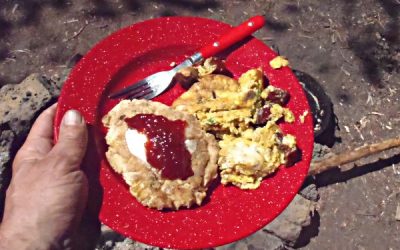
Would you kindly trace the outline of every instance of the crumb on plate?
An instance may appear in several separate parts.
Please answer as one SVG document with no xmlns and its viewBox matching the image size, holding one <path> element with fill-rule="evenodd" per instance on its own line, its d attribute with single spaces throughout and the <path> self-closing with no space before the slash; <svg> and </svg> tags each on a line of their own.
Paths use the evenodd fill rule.
<svg viewBox="0 0 400 250">
<path fill-rule="evenodd" d="M 278 56 L 276 57 L 269 62 L 270 66 L 274 69 L 278 69 L 289 65 L 289 61 L 284 57 L 282 56 Z"/>
</svg>

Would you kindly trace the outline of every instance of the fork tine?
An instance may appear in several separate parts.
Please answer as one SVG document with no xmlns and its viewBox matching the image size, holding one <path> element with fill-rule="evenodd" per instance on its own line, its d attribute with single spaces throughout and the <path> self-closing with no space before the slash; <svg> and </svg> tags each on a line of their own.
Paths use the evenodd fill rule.
<svg viewBox="0 0 400 250">
<path fill-rule="evenodd" d="M 155 92 L 154 91 L 152 92 L 151 93 L 140 98 L 140 99 L 144 99 L 149 100 L 153 98 L 154 96 L 155 98 Z"/>
<path fill-rule="evenodd" d="M 140 99 L 144 96 L 146 96 L 155 92 L 150 88 L 147 88 L 147 89 L 143 91 L 137 92 L 128 96 L 127 99 Z"/>
<path fill-rule="evenodd" d="M 126 95 L 126 97 L 127 99 L 136 98 L 136 96 L 140 95 L 144 92 L 149 92 L 149 90 L 152 91 L 151 86 L 148 85 L 141 88 L 137 89 L 136 89 L 133 91 L 128 92 Z"/>
<path fill-rule="evenodd" d="M 113 99 L 118 98 L 125 95 L 129 94 L 129 93 L 138 89 L 142 87 L 147 85 L 148 87 L 148 81 L 147 83 L 146 79 L 142 79 L 144 80 L 139 81 L 136 83 L 125 88 L 110 95 L 109 98 Z"/>
</svg>

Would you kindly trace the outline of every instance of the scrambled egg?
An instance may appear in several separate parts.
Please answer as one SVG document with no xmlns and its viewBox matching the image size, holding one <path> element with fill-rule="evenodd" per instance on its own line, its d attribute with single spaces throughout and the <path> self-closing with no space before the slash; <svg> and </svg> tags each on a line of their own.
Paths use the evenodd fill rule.
<svg viewBox="0 0 400 250">
<path fill-rule="evenodd" d="M 306 111 L 304 111 L 302 115 L 299 116 L 300 122 L 303 123 L 305 122 L 305 119 L 308 114 L 308 113 L 307 109 Z"/>
<path fill-rule="evenodd" d="M 282 56 L 278 56 L 276 57 L 269 62 L 270 66 L 274 69 L 278 69 L 282 67 L 287 66 L 289 65 L 289 61 L 284 57 Z"/>
<path fill-rule="evenodd" d="M 236 80 L 224 75 L 214 74 L 212 69 L 205 75 L 201 76 L 193 86 L 173 103 L 173 107 L 178 110 L 194 114 L 200 122 L 203 129 L 215 135 L 219 141 L 220 150 L 218 162 L 222 183 L 235 185 L 243 189 L 255 189 L 259 186 L 262 179 L 276 170 L 279 166 L 288 162 L 288 153 L 296 150 L 296 139 L 291 135 L 283 135 L 279 127 L 276 123 L 281 120 L 287 122 L 294 122 L 294 115 L 290 110 L 281 106 L 285 98 L 282 97 L 283 90 L 270 86 L 264 89 L 263 72 L 259 69 L 251 69 L 243 74 Z"/>
<path fill-rule="evenodd" d="M 196 67 L 198 71 L 199 76 L 203 76 L 211 74 L 217 69 L 218 65 L 215 63 L 214 62 L 213 58 L 207 58 L 204 62 L 204 63 Z"/>
<path fill-rule="evenodd" d="M 259 127 L 254 130 L 250 129 L 244 132 L 241 137 L 234 137 L 230 135 L 226 135 L 219 143 L 221 149 L 219 155 L 218 163 L 221 177 L 221 183 L 226 184 L 231 183 L 243 189 L 256 189 L 260 184 L 262 179 L 266 176 L 272 173 L 281 165 L 287 163 L 287 155 L 281 147 L 282 144 L 291 147 L 295 147 L 296 143 L 295 138 L 291 135 L 286 135 L 281 140 L 279 127 L 273 122 L 269 121 L 265 127 Z"/>
</svg>

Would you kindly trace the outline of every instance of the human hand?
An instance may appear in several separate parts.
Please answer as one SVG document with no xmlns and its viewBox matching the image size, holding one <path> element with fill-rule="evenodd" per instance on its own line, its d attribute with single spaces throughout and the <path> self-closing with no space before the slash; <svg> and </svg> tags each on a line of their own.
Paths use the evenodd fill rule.
<svg viewBox="0 0 400 250">
<path fill-rule="evenodd" d="M 72 234 L 80 222 L 82 214 L 86 206 L 88 193 L 88 181 L 80 166 L 86 150 L 87 140 L 87 129 L 84 120 L 77 111 L 68 111 L 63 119 L 60 130 L 59 139 L 56 145 L 53 144 L 53 122 L 56 108 L 55 104 L 42 113 L 36 120 L 24 144 L 18 152 L 12 166 L 13 176 L 6 194 L 5 206 L 3 220 L 0 226 L 0 249 L 48 249 L 57 248 L 61 241 Z"/>
</svg>

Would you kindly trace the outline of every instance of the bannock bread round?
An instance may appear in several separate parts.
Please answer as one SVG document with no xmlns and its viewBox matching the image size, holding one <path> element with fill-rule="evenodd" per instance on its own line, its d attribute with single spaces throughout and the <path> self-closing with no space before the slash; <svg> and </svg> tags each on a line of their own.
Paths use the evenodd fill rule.
<svg viewBox="0 0 400 250">
<path fill-rule="evenodd" d="M 207 188 L 212 180 L 216 178 L 217 174 L 217 169 L 218 145 L 213 135 L 209 134 L 202 130 L 199 121 L 193 116 L 173 109 L 163 104 L 145 100 L 123 100 L 110 111 L 107 115 L 103 117 L 102 122 L 108 129 L 106 137 L 106 141 L 109 147 L 106 156 L 110 165 L 117 173 L 121 174 L 126 183 L 130 186 L 129 189 L 132 195 L 141 203 L 146 206 L 160 210 L 165 208 L 174 209 L 178 209 L 181 207 L 189 207 L 195 204 L 200 205 L 206 195 Z M 140 115 L 150 114 L 163 117 L 171 121 L 175 121 L 180 120 L 186 122 L 184 134 L 185 138 L 185 142 L 190 141 L 191 147 L 187 146 L 191 154 L 191 168 L 194 174 L 184 179 L 171 179 L 165 178 L 160 170 L 150 165 L 147 160 L 132 154 L 128 145 L 126 137 L 127 131 L 131 129 L 125 120 Z"/>
</svg>

